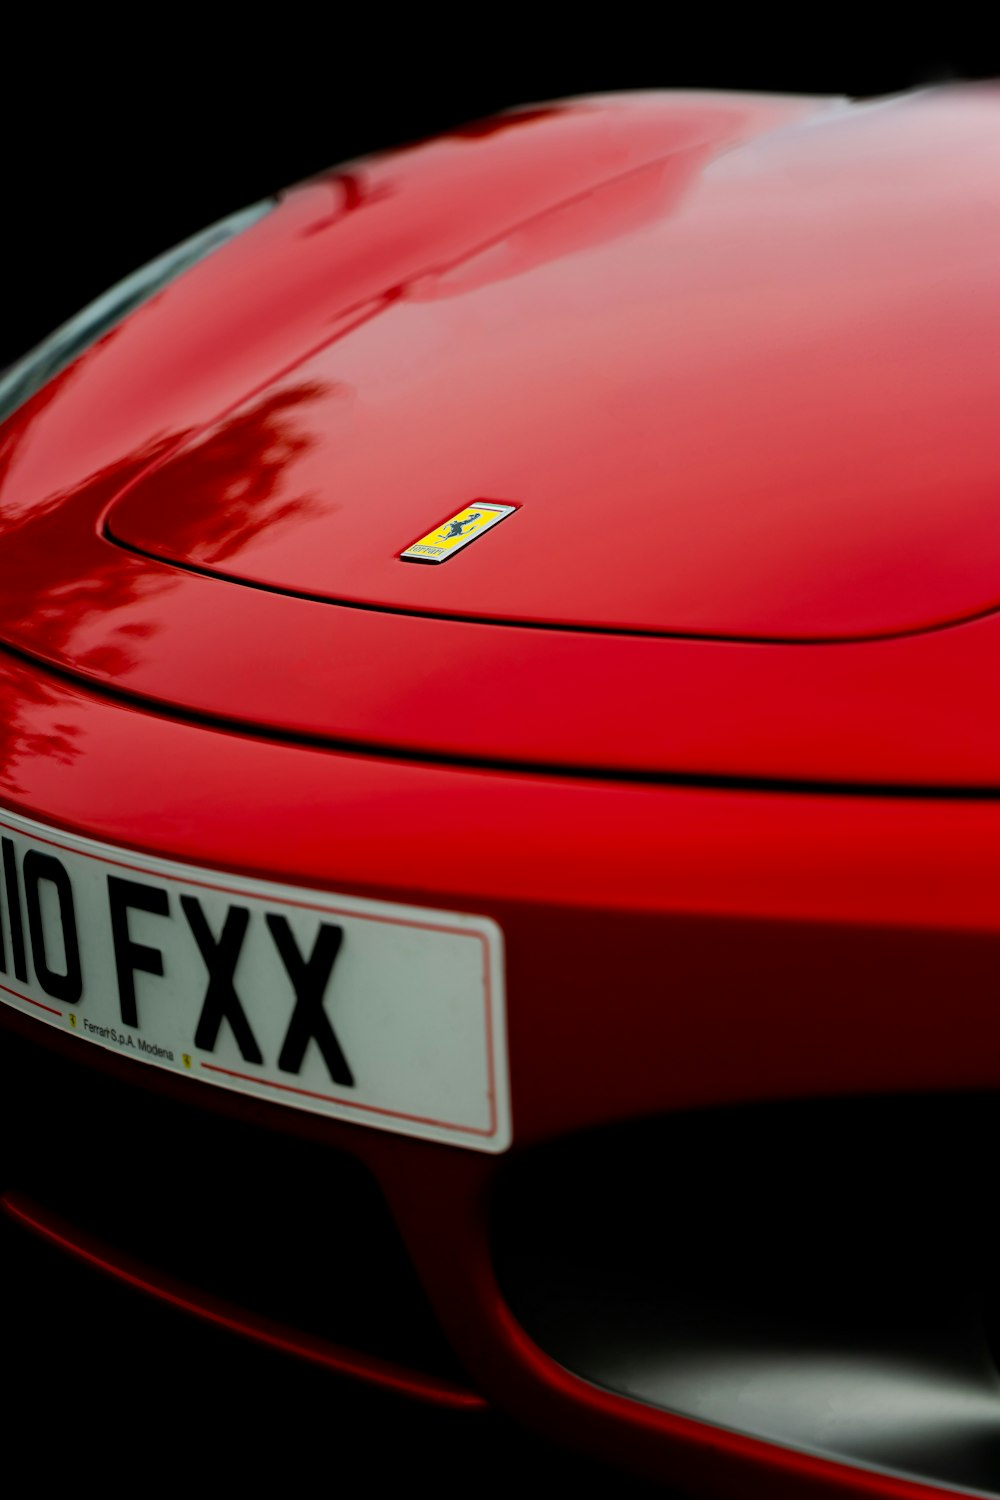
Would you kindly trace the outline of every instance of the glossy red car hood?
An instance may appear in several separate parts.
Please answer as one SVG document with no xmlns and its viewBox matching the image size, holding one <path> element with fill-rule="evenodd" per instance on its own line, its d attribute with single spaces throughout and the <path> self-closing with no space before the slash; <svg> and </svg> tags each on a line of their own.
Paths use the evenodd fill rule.
<svg viewBox="0 0 1000 1500">
<path fill-rule="evenodd" d="M 934 784 L 994 784 L 1000 775 L 1000 720 L 983 692 L 1000 640 L 1000 457 L 995 414 L 1000 388 L 1000 102 L 991 89 L 967 87 L 865 105 L 731 95 L 635 95 L 523 112 L 349 170 L 290 193 L 281 206 L 140 309 L 7 423 L 2 450 L 0 637 L 17 648 L 116 691 L 270 731 L 459 759 L 659 774 Z M 516 514 L 441 566 L 408 565 L 399 552 L 454 511 L 481 498 L 515 503 Z"/>
<path fill-rule="evenodd" d="M 582 193 L 554 173 L 548 206 L 509 225 L 498 205 L 493 236 L 480 229 L 467 252 L 382 284 L 349 325 L 202 433 L 117 501 L 107 518 L 113 536 L 157 556 L 309 597 L 453 616 L 701 636 L 792 640 L 877 636 L 917 630 L 991 608 L 1000 598 L 1000 467 L 994 374 L 1000 338 L 997 261 L 1000 231 L 1000 131 L 977 116 L 925 106 L 861 110 L 818 104 L 815 117 L 707 102 L 662 108 L 659 136 L 639 114 L 634 159 Z M 399 551 L 457 509 L 484 497 L 518 504 L 517 519 L 440 568 L 401 565 Z M 545 147 L 551 124 L 523 126 Z"/>
</svg>

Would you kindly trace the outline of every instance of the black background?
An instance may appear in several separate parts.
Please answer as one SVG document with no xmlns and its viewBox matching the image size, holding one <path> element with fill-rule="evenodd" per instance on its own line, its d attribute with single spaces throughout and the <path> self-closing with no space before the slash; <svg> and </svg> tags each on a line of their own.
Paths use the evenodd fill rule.
<svg viewBox="0 0 1000 1500">
<path fill-rule="evenodd" d="M 949 15 L 892 26 L 824 7 L 803 7 L 791 22 L 786 13 L 708 12 L 696 26 L 682 7 L 536 10 L 528 14 L 479 6 L 454 13 L 332 9 L 306 12 L 272 6 L 265 16 L 254 12 L 165 14 L 157 28 L 136 14 L 114 24 L 87 10 L 87 24 L 46 21 L 4 48 L 3 151 L 6 230 L 3 237 L 4 314 L 0 324 L 0 367 L 11 361 L 123 274 L 226 213 L 328 166 L 518 104 L 595 91 L 642 87 L 716 87 L 871 96 L 935 81 L 1000 74 L 1000 36 Z"/>
</svg>

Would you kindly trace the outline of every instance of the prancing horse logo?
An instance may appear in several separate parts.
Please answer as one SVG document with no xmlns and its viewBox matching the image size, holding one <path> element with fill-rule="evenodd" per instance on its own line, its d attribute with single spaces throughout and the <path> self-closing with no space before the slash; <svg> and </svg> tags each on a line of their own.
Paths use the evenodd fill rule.
<svg viewBox="0 0 1000 1500">
<path fill-rule="evenodd" d="M 473 510 L 464 520 L 453 520 L 447 523 L 448 530 L 441 529 L 444 533 L 445 539 L 449 539 L 463 535 L 464 528 L 472 525 L 481 518 L 482 512 Z"/>
<path fill-rule="evenodd" d="M 481 500 L 462 508 L 402 551 L 399 555 L 402 561 L 425 563 L 440 563 L 453 556 L 479 538 L 519 507 L 510 503 Z"/>
</svg>

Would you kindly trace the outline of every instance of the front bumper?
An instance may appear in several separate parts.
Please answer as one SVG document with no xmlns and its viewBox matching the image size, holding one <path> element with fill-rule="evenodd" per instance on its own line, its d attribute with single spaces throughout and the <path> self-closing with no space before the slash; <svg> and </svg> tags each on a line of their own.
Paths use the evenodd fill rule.
<svg viewBox="0 0 1000 1500">
<path fill-rule="evenodd" d="M 693 1491 L 723 1495 L 917 1495 L 917 1483 L 884 1468 L 847 1466 L 805 1446 L 785 1447 L 620 1393 L 570 1370 L 525 1330 L 496 1274 L 497 1179 L 545 1144 L 629 1122 L 759 1102 L 995 1090 L 1000 1084 L 1000 1023 L 994 998 L 1000 909 L 996 868 L 1000 803 L 976 799 L 748 791 L 444 766 L 274 740 L 151 713 L 137 703 L 101 697 L 7 656 L 0 671 L 0 802 L 18 812 L 128 848 L 255 877 L 490 915 L 506 939 L 513 1148 L 503 1160 L 326 1120 L 172 1079 L 17 1020 L 22 1036 L 183 1109 L 191 1123 L 219 1112 L 248 1127 L 359 1159 L 378 1183 L 428 1302 L 465 1375 L 430 1373 L 497 1404 L 551 1436 Z M 660 1161 L 651 1190 L 670 1192 L 671 1162 Z M 5 1185 L 26 1192 L 12 1165 Z"/>
</svg>

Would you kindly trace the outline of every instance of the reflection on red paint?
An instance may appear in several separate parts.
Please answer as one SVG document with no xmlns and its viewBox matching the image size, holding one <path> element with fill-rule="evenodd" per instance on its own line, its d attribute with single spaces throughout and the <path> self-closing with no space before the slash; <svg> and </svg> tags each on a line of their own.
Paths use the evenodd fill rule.
<svg viewBox="0 0 1000 1500">
<path fill-rule="evenodd" d="M 7 1192 L 0 1197 L 0 1207 L 8 1218 L 58 1249 L 119 1282 L 182 1311 L 264 1345 L 393 1394 L 448 1409 L 471 1412 L 486 1409 L 487 1402 L 477 1394 L 446 1381 L 369 1356 L 293 1330 L 180 1283 L 117 1252 L 60 1220 L 20 1194 Z"/>
</svg>

